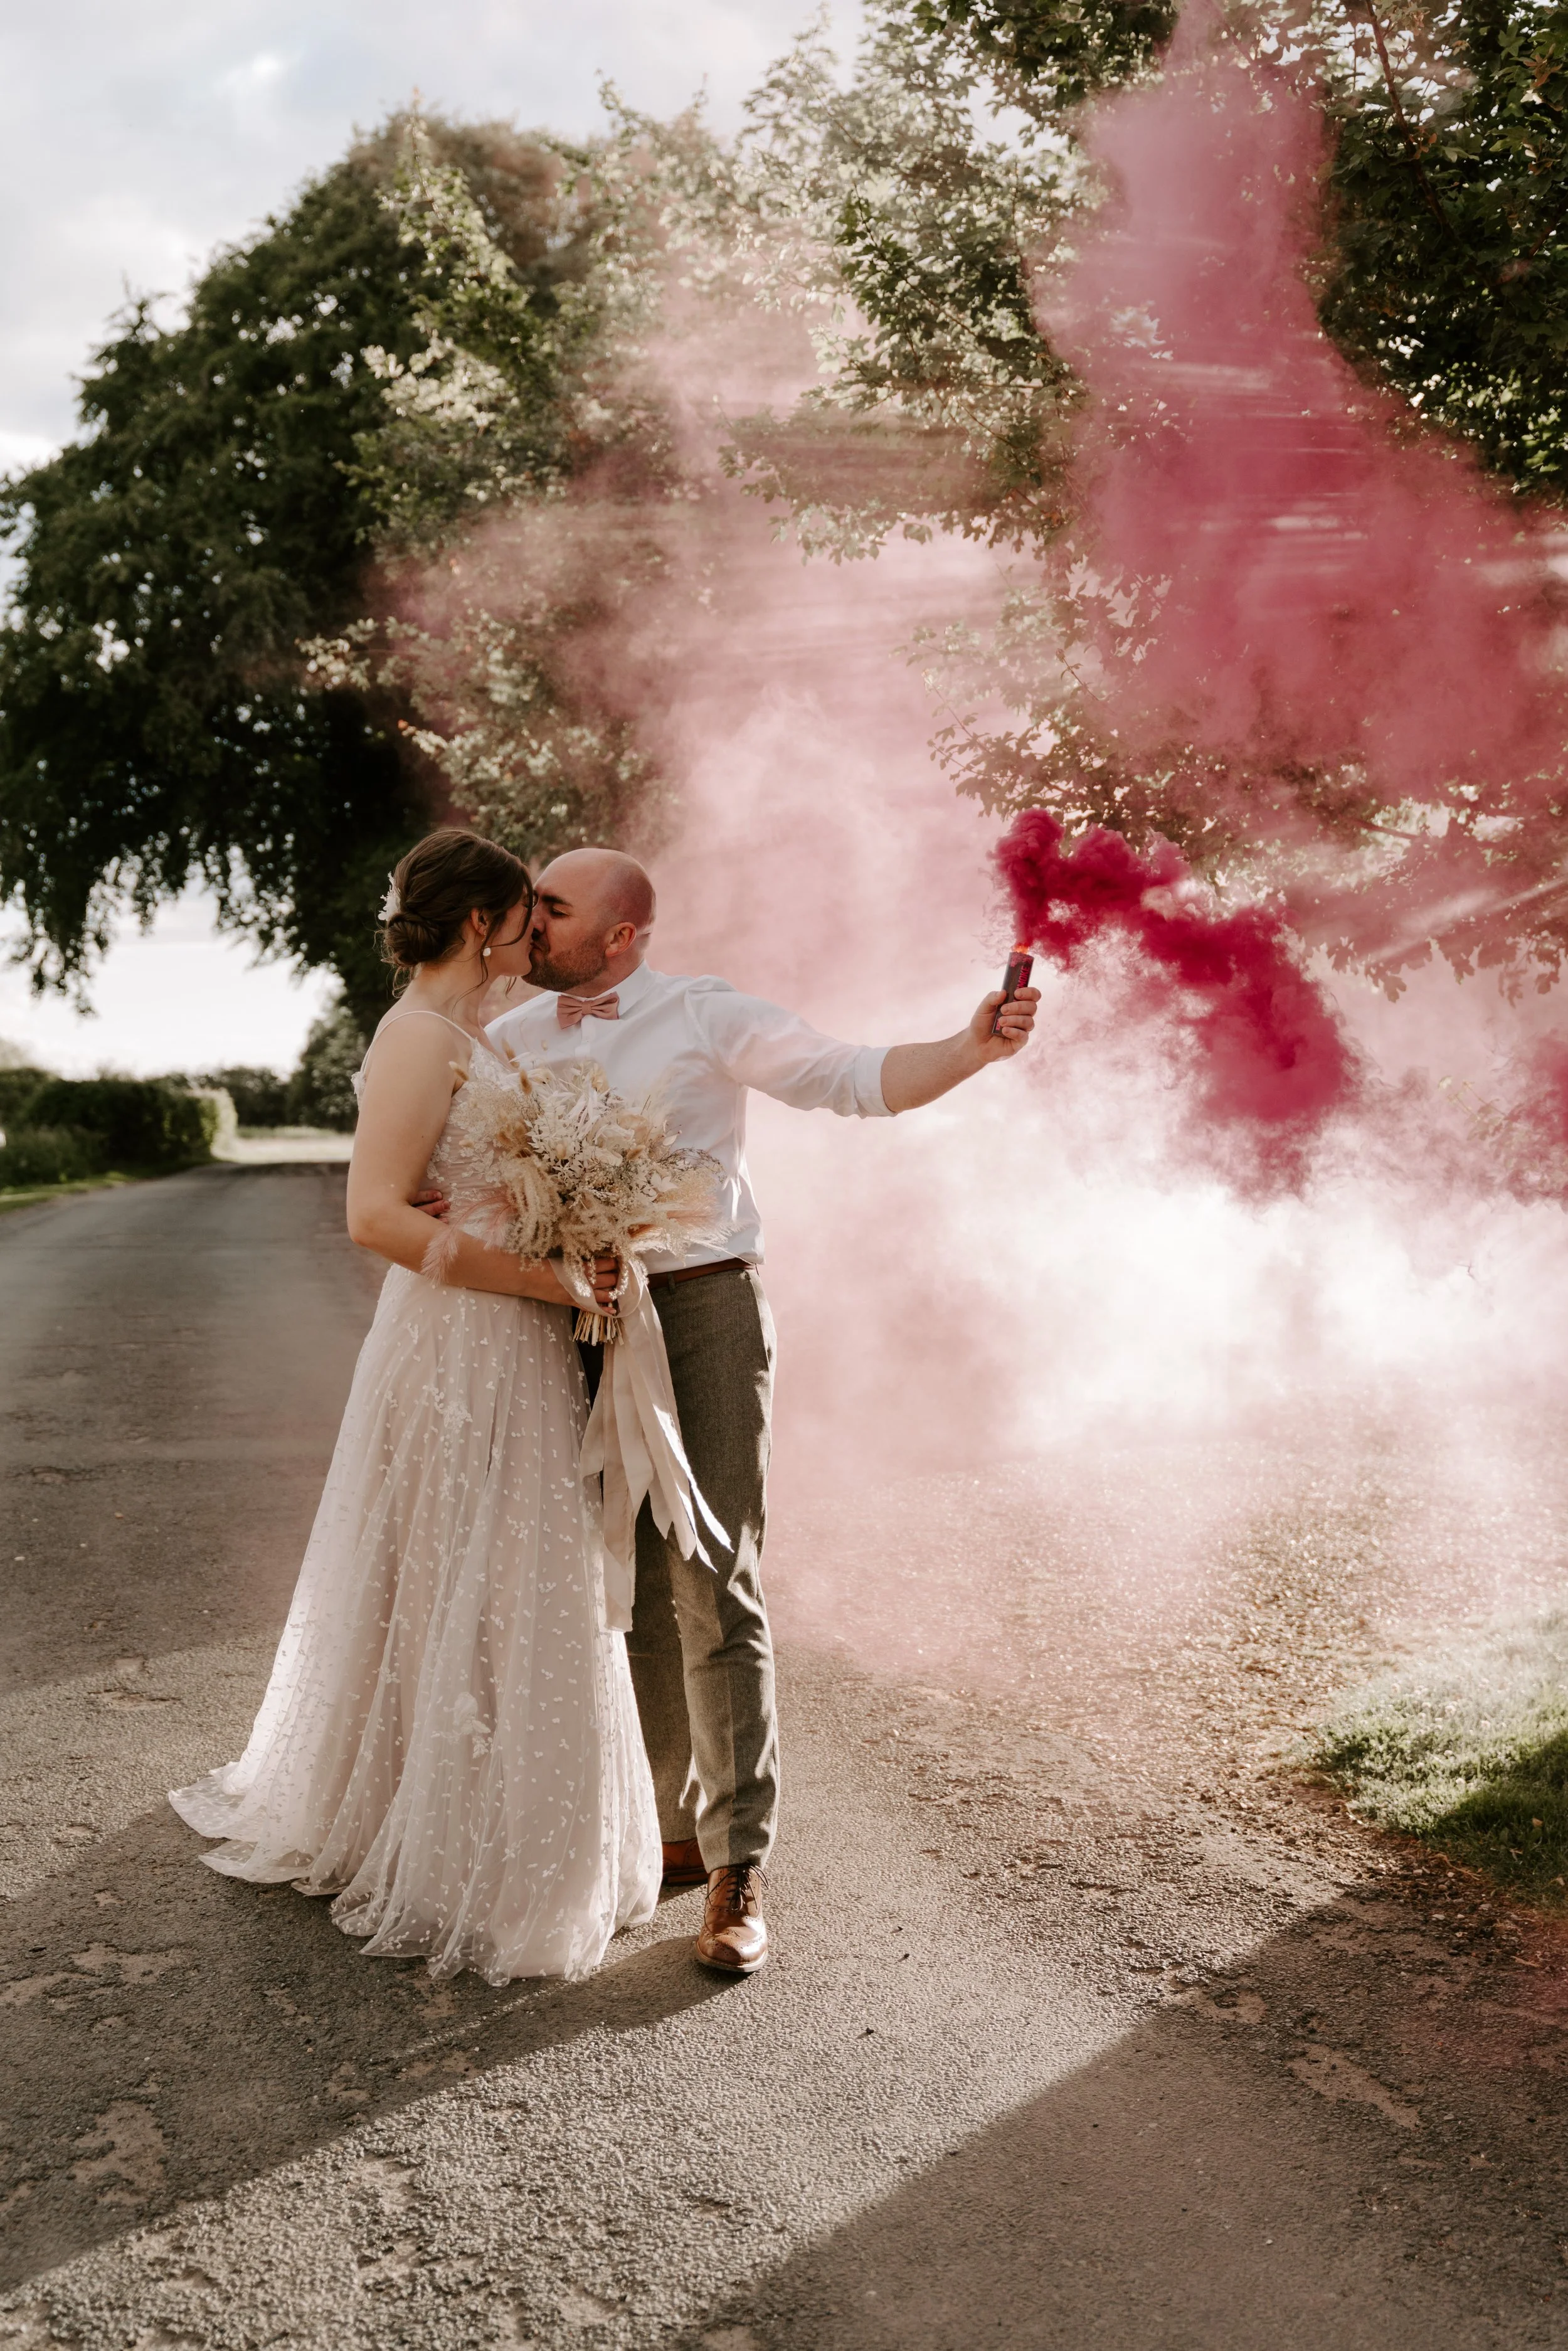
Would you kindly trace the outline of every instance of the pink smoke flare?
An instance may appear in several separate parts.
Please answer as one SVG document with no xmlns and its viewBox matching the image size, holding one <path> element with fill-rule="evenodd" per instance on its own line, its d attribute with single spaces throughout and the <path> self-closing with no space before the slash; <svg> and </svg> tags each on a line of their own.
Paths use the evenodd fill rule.
<svg viewBox="0 0 1568 2351">
<path fill-rule="evenodd" d="M 1217 913 L 1191 890 L 1191 872 L 1176 849 L 1162 841 L 1139 856 L 1119 834 L 1097 827 L 1069 845 L 1061 824 L 1043 810 L 1023 813 L 998 847 L 997 862 L 1011 897 L 1019 936 L 1069 972 L 1092 943 L 1118 934 L 1136 950 L 1131 995 L 1139 1012 L 1172 1021 L 1186 1040 L 1196 1065 L 1198 1105 L 1205 1119 L 1239 1144 L 1242 1178 L 1253 1189 L 1274 1190 L 1301 1185 L 1312 1143 L 1333 1113 L 1352 1108 L 1359 1091 L 1358 1063 L 1333 1009 L 1301 964 L 1299 945 L 1280 911 L 1259 904 Z"/>
</svg>

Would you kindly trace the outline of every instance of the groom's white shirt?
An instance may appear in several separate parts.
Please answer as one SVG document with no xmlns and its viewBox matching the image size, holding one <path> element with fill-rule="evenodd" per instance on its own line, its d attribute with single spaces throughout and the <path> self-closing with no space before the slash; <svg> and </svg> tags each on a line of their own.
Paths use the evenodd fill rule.
<svg viewBox="0 0 1568 2351">
<path fill-rule="evenodd" d="M 646 1259 L 649 1270 L 736 1257 L 759 1261 L 763 1252 L 762 1228 L 745 1156 L 746 1094 L 752 1088 L 799 1109 L 828 1108 L 841 1115 L 886 1116 L 880 1078 L 885 1049 L 858 1048 L 831 1040 L 781 1007 L 739 992 L 717 977 L 666 977 L 643 965 L 616 987 L 620 1017 L 561 1028 L 554 993 L 542 993 L 490 1023 L 486 1033 L 526 1068 L 588 1059 L 601 1063 L 615 1091 L 636 1100 L 656 1082 L 681 1145 L 708 1152 L 722 1167 L 724 1213 L 732 1231 L 724 1244 L 693 1250 L 684 1259 L 660 1253 Z"/>
</svg>

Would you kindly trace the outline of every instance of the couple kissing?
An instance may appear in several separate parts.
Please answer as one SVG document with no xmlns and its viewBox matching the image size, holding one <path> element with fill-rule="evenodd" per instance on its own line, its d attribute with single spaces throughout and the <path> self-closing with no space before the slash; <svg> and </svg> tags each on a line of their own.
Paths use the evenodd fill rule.
<svg viewBox="0 0 1568 2351">
<path fill-rule="evenodd" d="M 591 1972 L 616 1932 L 650 1917 L 663 1886 L 706 1887 L 695 1958 L 708 1969 L 749 1975 L 767 1959 L 761 1876 L 779 1831 L 779 1761 L 773 1656 L 761 1578 L 776 1341 L 762 1280 L 763 1232 L 745 1156 L 746 1094 L 754 1088 L 797 1109 L 882 1118 L 925 1105 L 1028 1043 L 1039 995 L 988 996 L 964 1028 L 943 1040 L 881 1048 L 843 1044 L 719 977 L 667 976 L 646 961 L 657 907 L 649 874 L 619 851 L 578 848 L 531 877 L 506 849 L 451 826 L 423 839 L 398 863 L 382 913 L 383 952 L 406 982 L 366 1051 L 347 1195 L 350 1236 L 389 1263 L 265 1697 L 243 1756 L 171 1796 L 218 1872 L 330 1899 L 333 1920 L 373 1955 L 423 1958 L 434 1974 L 472 1969 L 492 1982 Z M 681 1146 L 712 1161 L 725 1238 L 643 1259 L 690 1475 L 727 1540 L 689 1552 L 646 1499 L 637 1517 L 630 1629 L 607 1625 L 601 1555 L 582 1498 L 579 1464 L 601 1353 L 572 1337 L 582 1292 L 551 1258 L 524 1259 L 475 1233 L 451 1229 L 432 1271 L 432 1212 L 486 1173 L 494 1136 L 478 1114 L 484 1079 L 567 1068 L 588 1060 L 628 1103 L 656 1098 Z M 595 1303 L 610 1307 L 619 1268 L 604 1254 L 586 1270 Z M 484 1022 L 507 983 L 538 991 Z"/>
</svg>

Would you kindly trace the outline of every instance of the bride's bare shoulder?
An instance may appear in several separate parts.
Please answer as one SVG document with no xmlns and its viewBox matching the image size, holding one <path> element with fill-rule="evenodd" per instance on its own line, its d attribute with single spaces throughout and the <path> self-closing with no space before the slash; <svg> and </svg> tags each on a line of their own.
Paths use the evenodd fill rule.
<svg viewBox="0 0 1568 2351">
<path fill-rule="evenodd" d="M 476 1040 L 455 1024 L 413 1008 L 389 1012 L 376 1028 L 362 1065 L 362 1076 L 367 1086 L 376 1078 L 394 1077 L 404 1084 L 412 1081 L 428 1084 L 439 1079 L 451 1090 L 465 1081 Z"/>
</svg>

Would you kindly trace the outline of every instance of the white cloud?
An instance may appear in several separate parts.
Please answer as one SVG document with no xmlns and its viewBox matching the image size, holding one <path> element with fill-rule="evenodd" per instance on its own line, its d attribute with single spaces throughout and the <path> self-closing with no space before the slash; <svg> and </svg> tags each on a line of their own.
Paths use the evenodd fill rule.
<svg viewBox="0 0 1568 2351">
<path fill-rule="evenodd" d="M 219 75 L 216 86 L 221 93 L 243 102 L 274 88 L 288 71 L 288 61 L 275 51 L 262 51 Z"/>
<path fill-rule="evenodd" d="M 292 94 L 287 85 L 298 59 L 267 48 L 218 74 L 214 86 L 214 95 L 227 113 L 232 130 L 245 140 L 263 144 L 274 142 L 285 131 Z"/>
</svg>

